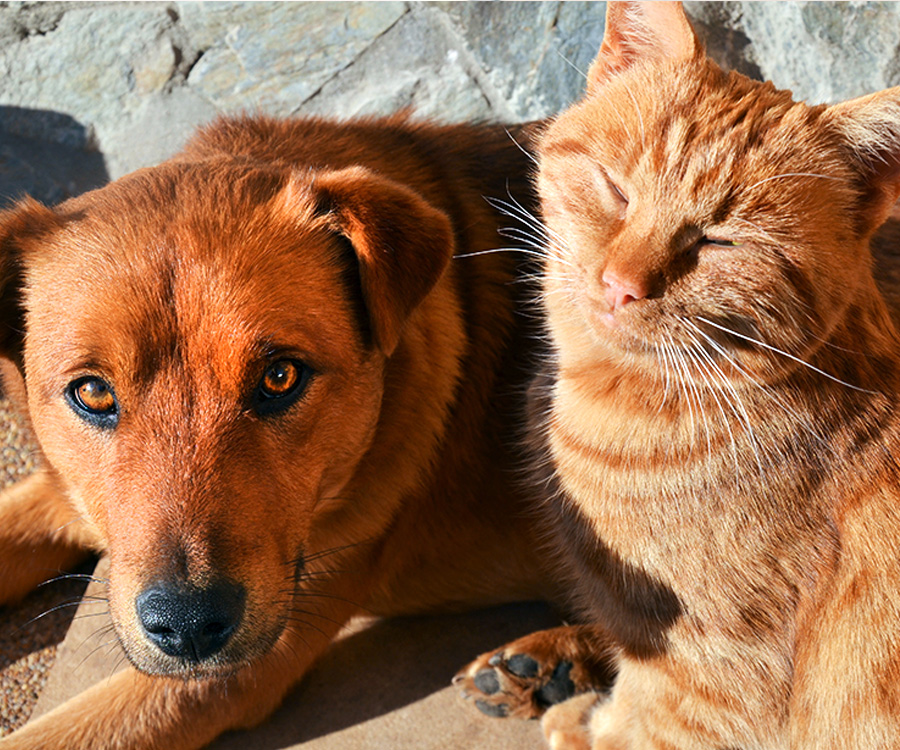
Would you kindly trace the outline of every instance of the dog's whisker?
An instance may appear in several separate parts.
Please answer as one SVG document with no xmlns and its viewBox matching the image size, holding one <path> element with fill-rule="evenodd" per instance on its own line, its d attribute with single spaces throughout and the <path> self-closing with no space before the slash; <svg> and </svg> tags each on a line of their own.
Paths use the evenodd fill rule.
<svg viewBox="0 0 900 750">
<path fill-rule="evenodd" d="M 107 680 L 111 681 L 114 676 L 119 672 L 123 665 L 127 663 L 127 658 L 124 654 L 120 654 L 113 665 L 111 667 Z"/>
<path fill-rule="evenodd" d="M 332 634 L 327 632 L 320 627 L 298 617 L 291 616 L 287 619 L 291 622 L 298 623 L 318 633 L 327 639 L 331 639 Z"/>
<path fill-rule="evenodd" d="M 71 580 L 81 580 L 90 583 L 95 583 L 108 585 L 108 580 L 97 578 L 89 574 L 67 573 L 56 570 L 59 574 L 43 581 L 38 584 L 36 588 L 42 588 L 50 584 L 62 581 Z"/>
<path fill-rule="evenodd" d="M 56 612 L 66 609 L 81 606 L 82 599 L 75 600 L 69 600 L 56 605 L 46 610 L 25 622 L 18 628 L 17 632 L 31 625 Z M 85 603 L 90 604 L 99 603 L 106 600 L 101 600 L 91 601 L 89 598 Z"/>
<path fill-rule="evenodd" d="M 89 612 L 79 613 L 74 616 L 72 620 L 82 620 L 95 617 L 108 617 L 110 613 L 109 613 L 108 609 L 104 611 L 96 612 Z"/>
<path fill-rule="evenodd" d="M 343 622 L 317 612 L 305 609 L 297 608 L 292 608 L 289 610 L 292 615 L 294 614 L 307 615 L 319 618 L 336 625 L 342 626 Z"/>
<path fill-rule="evenodd" d="M 313 650 L 308 642 L 296 625 L 303 625 L 302 621 L 295 621 L 289 620 L 288 623 L 291 629 L 291 633 L 301 640 L 308 651 L 313 653 Z M 284 638 L 280 643 L 284 644 Z"/>
<path fill-rule="evenodd" d="M 286 639 L 280 639 L 275 645 L 274 649 L 279 650 L 287 650 L 295 663 L 299 668 L 303 663 L 301 656 L 290 642 Z M 297 632 L 292 629 L 296 636 L 301 640 L 308 651 L 311 651 L 308 642 Z"/>
<path fill-rule="evenodd" d="M 337 576 L 351 575 L 361 572 L 361 569 L 325 569 L 323 570 L 304 570 L 297 574 L 291 574 L 285 577 L 285 580 L 293 581 L 294 580 L 300 581 L 320 579 L 326 579 Z"/>
<path fill-rule="evenodd" d="M 118 638 L 114 638 L 114 639 L 101 642 L 89 651 L 78 663 L 74 668 L 73 671 L 77 673 L 85 664 L 87 661 L 103 648 L 107 648 L 118 644 Z M 114 629 L 110 626 L 101 630 L 104 636 Z M 101 633 L 96 633 L 91 637 L 99 637 Z"/>
<path fill-rule="evenodd" d="M 314 562 L 325 557 L 368 544 L 372 544 L 376 540 L 367 538 L 359 541 L 317 551 L 306 555 L 302 555 L 294 559 L 293 564 L 306 563 Z"/>
</svg>

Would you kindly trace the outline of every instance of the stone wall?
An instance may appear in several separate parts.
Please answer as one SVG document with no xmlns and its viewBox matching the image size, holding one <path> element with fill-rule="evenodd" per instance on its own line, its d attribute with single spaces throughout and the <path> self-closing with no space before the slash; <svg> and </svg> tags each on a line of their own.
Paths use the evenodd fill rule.
<svg viewBox="0 0 900 750">
<path fill-rule="evenodd" d="M 50 203 L 175 153 L 193 128 L 220 113 L 255 110 L 283 116 L 311 113 L 344 116 L 392 111 L 402 107 L 447 120 L 492 119 L 518 121 L 549 116 L 579 96 L 585 72 L 603 36 L 605 2 L 287 2 L 0 2 L 0 202 L 27 191 Z M 839 100 L 900 83 L 900 4 L 869 2 L 695 2 L 686 7 L 711 52 L 722 64 L 793 90 L 798 98 L 819 102 Z"/>
</svg>

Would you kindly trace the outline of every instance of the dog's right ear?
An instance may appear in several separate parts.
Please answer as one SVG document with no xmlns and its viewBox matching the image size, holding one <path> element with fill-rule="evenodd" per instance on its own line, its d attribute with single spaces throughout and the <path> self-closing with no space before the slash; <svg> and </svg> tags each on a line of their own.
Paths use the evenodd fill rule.
<svg viewBox="0 0 900 750">
<path fill-rule="evenodd" d="M 453 255 L 454 239 L 450 221 L 446 214 L 430 205 L 425 199 L 405 186 L 362 167 L 351 167 L 317 174 L 313 184 L 313 192 L 321 213 L 325 215 L 333 230 L 349 240 L 358 260 L 363 298 L 375 342 L 386 355 L 390 355 L 397 345 L 406 320 L 437 282 Z"/>
<path fill-rule="evenodd" d="M 0 356 L 13 362 L 20 368 L 24 341 L 24 312 L 22 306 L 23 265 L 25 256 L 35 245 L 41 236 L 61 225 L 62 219 L 55 212 L 33 199 L 25 198 L 13 207 L 0 213 Z"/>
</svg>

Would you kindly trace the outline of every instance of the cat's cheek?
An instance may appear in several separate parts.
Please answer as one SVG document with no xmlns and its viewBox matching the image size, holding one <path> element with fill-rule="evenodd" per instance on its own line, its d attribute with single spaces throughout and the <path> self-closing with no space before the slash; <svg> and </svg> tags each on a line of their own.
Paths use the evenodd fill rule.
<svg viewBox="0 0 900 750">
<path fill-rule="evenodd" d="M 579 299 L 579 310 L 586 323 L 590 326 L 595 333 L 602 336 L 608 332 L 616 331 L 619 325 L 618 319 L 614 313 L 603 308 L 594 301 L 583 297 Z"/>
<path fill-rule="evenodd" d="M 568 364 L 573 364 L 585 360 L 591 363 L 598 355 L 600 350 L 605 350 L 609 345 L 603 340 L 608 337 L 599 337 L 570 295 L 566 295 L 564 300 L 561 295 L 550 295 L 544 300 L 547 314 L 547 327 L 561 361 Z"/>
<path fill-rule="evenodd" d="M 617 328 L 618 322 L 615 316 L 598 285 L 593 283 L 586 272 L 576 274 L 572 283 L 570 302 L 578 316 L 594 337 L 604 339 Z"/>
</svg>

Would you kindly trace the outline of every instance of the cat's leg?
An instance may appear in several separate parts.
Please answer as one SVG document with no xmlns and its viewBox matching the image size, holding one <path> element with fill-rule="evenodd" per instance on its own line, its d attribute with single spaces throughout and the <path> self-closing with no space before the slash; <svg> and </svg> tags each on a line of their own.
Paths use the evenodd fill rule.
<svg viewBox="0 0 900 750">
<path fill-rule="evenodd" d="M 787 750 L 784 728 L 784 701 L 768 701 L 762 706 L 758 701 L 768 686 L 758 684 L 760 675 L 747 673 L 747 680 L 735 682 L 722 672 L 704 672 L 698 669 L 698 662 L 661 655 L 639 659 L 623 657 L 614 687 L 609 694 L 586 694 L 549 709 L 542 719 L 542 728 L 549 744 L 555 750 L 669 750 L 676 748 L 695 750 L 718 750 L 735 747 L 764 747 L 773 750 Z"/>
<path fill-rule="evenodd" d="M 653 729 L 663 728 L 676 718 L 660 710 L 658 685 L 653 684 L 653 671 L 635 667 L 634 663 L 625 659 L 612 691 L 604 693 L 585 693 L 550 708 L 541 719 L 542 730 L 551 750 L 670 750 L 675 747 L 696 750 L 710 748 L 699 737 L 688 738 L 688 744 L 679 744 L 670 736 L 661 736 Z M 643 683 L 649 677 L 649 683 Z"/>
<path fill-rule="evenodd" d="M 550 706 L 565 701 L 574 695 L 591 691 L 609 691 L 616 675 L 616 651 L 607 633 L 598 627 L 582 625 L 560 627 L 536 632 L 480 656 L 458 673 L 453 682 L 462 687 L 464 697 L 472 699 L 481 712 L 491 716 L 529 718 L 540 716 Z"/>
<path fill-rule="evenodd" d="M 16 602 L 43 581 L 75 566 L 99 546 L 99 542 L 72 509 L 52 472 L 45 470 L 36 473 L 0 493 L 0 605 Z"/>
<path fill-rule="evenodd" d="M 859 503 L 843 516 L 840 562 L 820 591 L 801 613 L 795 639 L 793 686 L 790 702 L 791 747 L 800 750 L 849 750 L 857 748 L 900 748 L 900 598 L 900 539 L 898 535 L 898 497 L 885 491 L 879 502 Z"/>
</svg>

